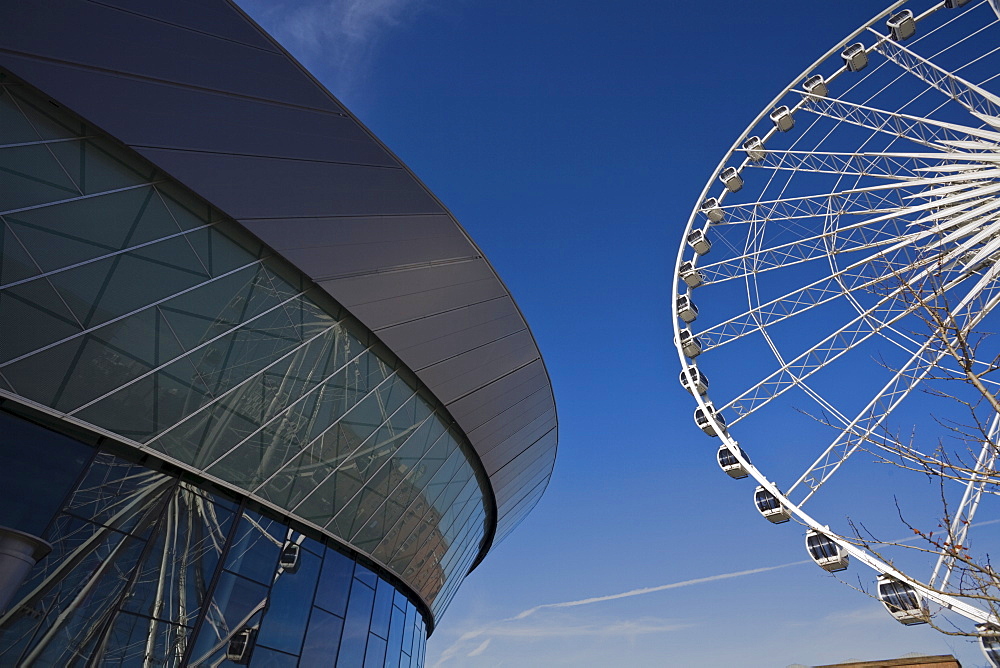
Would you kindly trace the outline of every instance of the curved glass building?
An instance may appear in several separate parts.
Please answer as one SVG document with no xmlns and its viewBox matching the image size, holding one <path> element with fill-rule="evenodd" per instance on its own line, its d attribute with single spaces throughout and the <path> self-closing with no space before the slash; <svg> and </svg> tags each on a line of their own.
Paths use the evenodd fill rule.
<svg viewBox="0 0 1000 668">
<path fill-rule="evenodd" d="M 551 474 L 558 435 L 549 377 L 523 317 L 487 260 L 446 209 L 393 154 L 232 2 L 156 3 L 140 0 L 55 0 L 0 8 L 7 36 L 0 58 L 0 565 L 0 665 L 421 666 L 424 642 L 463 579 L 538 501 Z"/>
</svg>

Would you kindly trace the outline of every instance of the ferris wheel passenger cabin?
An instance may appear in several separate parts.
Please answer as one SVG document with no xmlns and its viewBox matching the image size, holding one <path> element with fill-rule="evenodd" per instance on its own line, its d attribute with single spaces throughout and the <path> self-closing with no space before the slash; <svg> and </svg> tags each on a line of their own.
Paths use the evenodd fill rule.
<svg viewBox="0 0 1000 668">
<path fill-rule="evenodd" d="M 759 137 L 754 136 L 747 139 L 742 145 L 743 148 L 746 152 L 747 157 L 753 162 L 759 162 L 763 160 L 767 153 L 763 143 Z"/>
<path fill-rule="evenodd" d="M 986 658 L 994 668 L 1000 668 L 1000 630 L 996 627 L 986 624 L 976 625 L 976 629 L 979 634 L 980 647 L 983 653 Z"/>
<path fill-rule="evenodd" d="M 684 354 L 689 358 L 693 359 L 702 353 L 702 346 L 700 341 L 689 329 L 685 328 L 679 331 L 678 341 Z"/>
<path fill-rule="evenodd" d="M 706 434 L 713 437 L 720 435 L 716 428 L 725 434 L 726 428 L 726 423 L 724 417 L 716 411 L 714 407 L 711 403 L 707 403 L 704 409 L 699 406 L 694 412 L 694 417 L 696 424 Z"/>
<path fill-rule="evenodd" d="M 735 193 L 742 189 L 744 182 L 738 171 L 735 167 L 727 167 L 721 171 L 719 178 L 720 180 L 730 192 Z"/>
<path fill-rule="evenodd" d="M 914 16 L 911 10 L 905 9 L 893 15 L 887 20 L 886 24 L 890 31 L 890 35 L 894 41 L 903 41 L 908 39 L 915 33 L 916 27 Z"/>
<path fill-rule="evenodd" d="M 696 320 L 698 313 L 698 308 L 687 295 L 678 295 L 676 302 L 676 307 L 678 315 L 683 322 L 690 324 Z"/>
<path fill-rule="evenodd" d="M 701 212 L 705 214 L 711 223 L 720 223 L 724 218 L 724 212 L 721 208 L 717 199 L 713 197 L 704 200 L 700 208 Z"/>
<path fill-rule="evenodd" d="M 689 288 L 696 288 L 703 284 L 704 278 L 703 274 L 696 269 L 693 262 L 689 261 L 684 261 L 680 266 L 680 270 L 679 271 L 680 277 Z"/>
<path fill-rule="evenodd" d="M 680 372 L 680 383 L 689 393 L 703 395 L 707 393 L 709 382 L 706 375 L 699 370 L 696 366 L 691 365 L 687 367 Z"/>
<path fill-rule="evenodd" d="M 805 91 L 810 95 L 817 97 L 826 97 L 828 94 L 828 87 L 823 75 L 817 74 L 805 80 L 803 86 Z"/>
<path fill-rule="evenodd" d="M 806 544 L 807 550 L 812 558 L 820 567 L 829 572 L 835 572 L 845 570 L 849 564 L 849 555 L 835 542 L 827 536 L 813 529 L 809 529 L 806 534 Z"/>
<path fill-rule="evenodd" d="M 754 497 L 754 501 L 760 513 L 769 521 L 776 524 L 788 522 L 791 518 L 791 514 L 789 510 L 782 505 L 776 496 L 762 486 L 758 486 L 755 490 Z"/>
<path fill-rule="evenodd" d="M 722 444 L 719 449 L 717 455 L 717 459 L 720 466 L 726 474 L 735 479 L 740 479 L 745 478 L 750 474 L 741 462 L 736 457 L 726 444 Z M 749 462 L 749 458 L 743 450 L 736 445 L 743 459 Z"/>
<path fill-rule="evenodd" d="M 848 70 L 854 72 L 862 71 L 868 64 L 868 58 L 866 50 L 862 43 L 856 43 L 847 47 L 841 54 L 841 56 Z"/>
<path fill-rule="evenodd" d="M 927 623 L 929 614 L 921 598 L 914 587 L 887 574 L 880 574 L 877 579 L 878 597 L 889 612 L 900 622 L 905 625 L 915 625 Z"/>
<path fill-rule="evenodd" d="M 687 235 L 687 244 L 699 255 L 705 255 L 711 250 L 711 243 L 703 230 L 695 230 Z"/>
<path fill-rule="evenodd" d="M 786 132 L 790 130 L 794 127 L 794 119 L 788 106 L 783 105 L 774 109 L 769 115 L 776 128 L 782 132 Z"/>
</svg>

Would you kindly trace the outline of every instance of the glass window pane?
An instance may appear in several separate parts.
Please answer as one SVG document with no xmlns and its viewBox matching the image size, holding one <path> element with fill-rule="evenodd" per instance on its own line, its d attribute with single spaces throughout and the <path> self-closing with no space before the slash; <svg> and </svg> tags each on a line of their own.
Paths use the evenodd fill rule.
<svg viewBox="0 0 1000 668">
<path fill-rule="evenodd" d="M 315 607 L 309 620 L 309 625 L 301 655 L 301 666 L 333 666 L 338 653 L 343 625 L 343 619 Z"/>
<path fill-rule="evenodd" d="M 353 666 L 359 666 L 363 664 L 365 647 L 367 643 L 372 608 L 374 601 L 374 590 L 355 578 L 353 585 L 338 658 L 338 665 Z"/>
<path fill-rule="evenodd" d="M 355 566 L 354 561 L 348 557 L 331 548 L 327 548 L 314 604 L 342 617 L 346 614 L 347 603 Z"/>
<path fill-rule="evenodd" d="M 306 550 L 301 550 L 299 554 L 299 566 L 296 572 L 283 571 L 273 583 L 268 604 L 257 640 L 257 644 L 299 655 L 320 569 L 320 559 Z"/>
</svg>

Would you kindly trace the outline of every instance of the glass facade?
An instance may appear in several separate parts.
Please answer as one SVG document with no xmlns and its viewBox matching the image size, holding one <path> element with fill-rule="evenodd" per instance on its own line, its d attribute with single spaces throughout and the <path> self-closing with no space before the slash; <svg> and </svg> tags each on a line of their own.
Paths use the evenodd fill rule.
<svg viewBox="0 0 1000 668">
<path fill-rule="evenodd" d="M 478 476 L 468 442 L 440 405 L 390 351 L 315 284 L 225 216 L 124 146 L 7 76 L 0 91 L 0 394 L 59 416 L 198 473 L 198 480 L 215 482 L 352 546 L 404 581 L 439 616 L 479 552 L 486 532 L 485 477 Z M 229 622 L 249 613 L 260 592 L 230 574 L 212 586 L 232 591 L 231 607 L 210 607 Z M 155 642 L 173 648 L 186 622 L 196 636 L 201 604 L 189 597 L 184 601 L 184 620 L 156 625 Z M 190 504 L 209 504 L 196 490 L 175 486 L 176 534 L 192 530 Z M 147 544 L 116 526 L 123 538 L 106 548 L 108 559 L 141 559 Z M 300 651 L 318 651 L 338 615 L 326 608 Z M 66 541 L 86 541 L 96 529 L 66 520 Z M 116 621 L 106 631 L 125 640 L 142 625 Z M 348 606 L 343 634 L 356 633 Z M 198 549 L 198 538 L 191 535 L 188 549 Z M 384 607 L 375 586 L 373 604 Z M 157 616 L 147 608 L 127 612 Z M 380 641 L 393 643 L 393 628 Z M 240 525 L 240 515 L 225 520 Z"/>
<path fill-rule="evenodd" d="M 0 458 L 11 465 L 0 473 L 0 499 L 7 508 L 12 501 L 39 500 L 32 515 L 13 518 L 14 529 L 37 531 L 54 549 L 34 567 L 6 615 L 0 616 L 0 665 L 75 666 L 153 666 L 196 665 L 421 667 L 426 636 L 424 621 L 413 603 L 385 579 L 348 556 L 231 497 L 193 484 L 181 476 L 151 469 L 101 447 L 83 443 L 7 413 L 0 413 Z M 58 486 L 50 478 L 34 477 L 9 487 L 42 448 L 63 455 Z"/>
</svg>

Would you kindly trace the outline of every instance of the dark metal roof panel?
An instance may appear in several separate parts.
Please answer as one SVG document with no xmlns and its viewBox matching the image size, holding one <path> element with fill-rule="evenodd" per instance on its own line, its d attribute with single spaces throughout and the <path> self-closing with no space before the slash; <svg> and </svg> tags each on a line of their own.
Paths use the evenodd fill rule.
<svg viewBox="0 0 1000 668">
<path fill-rule="evenodd" d="M 133 145 L 138 152 L 239 221 L 245 218 L 306 217 L 339 215 L 354 216 L 374 212 L 384 215 L 441 212 L 441 207 L 428 192 L 415 183 L 409 173 L 399 168 L 297 160 L 183 150 L 145 148 Z"/>
<path fill-rule="evenodd" d="M 249 22 L 232 22 L 228 8 L 223 5 L 215 5 L 198 0 L 173 0 L 166 2 L 159 0 L 100 0 L 101 4 L 116 7 L 122 10 L 171 24 L 208 33 L 269 51 L 279 52 L 270 41 L 263 36 L 260 30 Z"/>
<path fill-rule="evenodd" d="M 100 70 L 256 98 L 327 110 L 340 110 L 341 106 L 301 72 L 296 63 L 282 53 L 250 46 L 211 34 L 204 30 L 193 30 L 85 0 L 47 0 L 43 2 L 6 2 L 0 10 L 4 27 L 3 49 Z M 247 23 L 239 13 L 228 8 L 229 21 L 221 14 L 219 24 Z"/>
<path fill-rule="evenodd" d="M 557 420 L 548 376 L 528 327 L 504 285 L 481 252 L 447 210 L 405 166 L 286 53 L 229 2 L 113 0 L 103 4 L 84 0 L 52 0 L 44 3 L 0 3 L 0 19 L 6 30 L 0 64 L 127 144 L 237 220 L 317 282 L 370 329 L 378 334 L 444 403 L 494 476 L 499 536 L 536 501 L 554 462 Z"/>
<path fill-rule="evenodd" d="M 74 111 L 86 118 L 99 114 L 108 126 L 115 126 L 119 140 L 132 146 L 165 147 L 211 152 L 397 167 L 396 161 L 349 117 L 341 112 L 309 109 L 267 101 L 243 98 L 164 82 L 122 77 L 118 74 L 7 54 L 4 58 L 9 67 L 40 88 L 62 90 L 72 86 L 83 93 L 76 97 Z M 109 109 L 108 99 L 116 100 Z"/>
<path fill-rule="evenodd" d="M 505 288 L 495 279 L 492 270 L 483 258 L 471 258 L 437 265 L 412 268 L 390 269 L 386 271 L 332 280 L 319 280 L 320 284 L 376 333 L 388 327 L 507 296 Z"/>
</svg>

